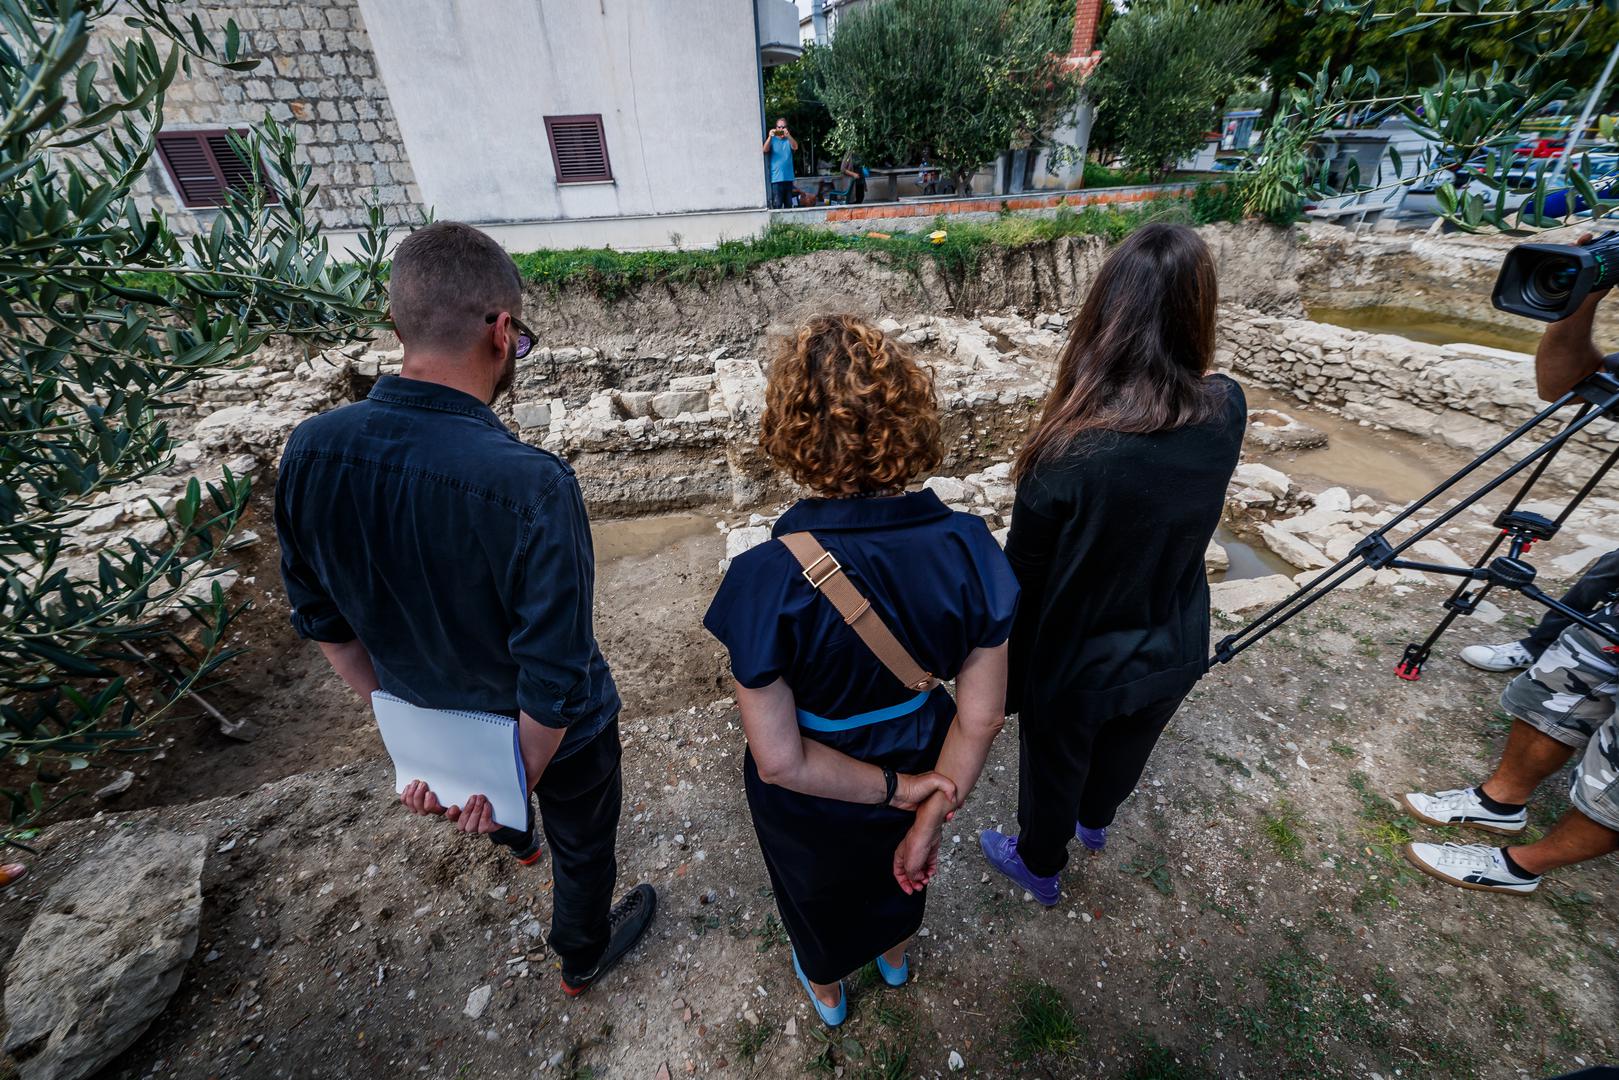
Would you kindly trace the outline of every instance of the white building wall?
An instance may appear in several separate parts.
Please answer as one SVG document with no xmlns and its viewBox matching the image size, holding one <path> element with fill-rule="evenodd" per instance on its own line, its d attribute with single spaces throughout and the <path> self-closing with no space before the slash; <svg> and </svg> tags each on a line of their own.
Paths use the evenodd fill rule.
<svg viewBox="0 0 1619 1080">
<path fill-rule="evenodd" d="M 359 0 L 423 200 L 442 218 L 484 222 L 565 219 L 761 207 L 765 200 L 758 59 L 753 0 L 379 0 Z M 601 113 L 613 180 L 599 184 L 558 185 L 543 121 L 544 116 Z"/>
</svg>

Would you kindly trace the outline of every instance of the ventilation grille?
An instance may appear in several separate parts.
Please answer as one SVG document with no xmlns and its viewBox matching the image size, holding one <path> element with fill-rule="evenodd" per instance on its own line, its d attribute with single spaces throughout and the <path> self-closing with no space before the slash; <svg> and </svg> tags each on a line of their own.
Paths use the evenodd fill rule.
<svg viewBox="0 0 1619 1080">
<path fill-rule="evenodd" d="M 545 117 L 545 123 L 558 182 L 563 183 L 599 182 L 612 180 L 601 115 L 587 115 Z"/>
</svg>

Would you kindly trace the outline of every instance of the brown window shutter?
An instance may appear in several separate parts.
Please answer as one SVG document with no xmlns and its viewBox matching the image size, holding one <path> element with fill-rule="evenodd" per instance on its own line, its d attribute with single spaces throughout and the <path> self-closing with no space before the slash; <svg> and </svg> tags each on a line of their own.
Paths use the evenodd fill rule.
<svg viewBox="0 0 1619 1080">
<path fill-rule="evenodd" d="M 601 114 L 544 117 L 558 183 L 610 182 L 612 178 Z"/>
<path fill-rule="evenodd" d="M 217 207 L 224 204 L 227 190 L 248 191 L 253 183 L 253 168 L 230 143 L 227 132 L 216 129 L 203 131 L 171 131 L 158 133 L 159 155 L 184 205 L 193 208 Z M 274 203 L 278 198 L 261 163 L 259 174 L 266 187 L 266 202 Z"/>
</svg>

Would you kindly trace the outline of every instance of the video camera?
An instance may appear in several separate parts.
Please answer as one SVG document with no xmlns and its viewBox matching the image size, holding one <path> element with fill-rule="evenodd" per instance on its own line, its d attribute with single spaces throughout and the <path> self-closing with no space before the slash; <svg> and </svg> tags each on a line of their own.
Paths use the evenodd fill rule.
<svg viewBox="0 0 1619 1080">
<path fill-rule="evenodd" d="M 1492 294 L 1492 301 L 1496 309 L 1546 322 L 1558 321 L 1574 313 L 1591 292 L 1619 284 L 1619 232 L 1607 232 L 1586 245 L 1524 243 L 1512 249 L 1504 261 Z"/>
</svg>

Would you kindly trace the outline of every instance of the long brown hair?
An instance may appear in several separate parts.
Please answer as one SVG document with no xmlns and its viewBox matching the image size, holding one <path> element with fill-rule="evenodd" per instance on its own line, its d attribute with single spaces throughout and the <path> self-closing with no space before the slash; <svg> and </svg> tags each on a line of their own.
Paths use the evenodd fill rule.
<svg viewBox="0 0 1619 1080">
<path fill-rule="evenodd" d="M 1188 226 L 1158 223 L 1139 228 L 1111 253 L 1096 277 L 1059 357 L 1055 381 L 1044 405 L 1039 425 L 1016 458 L 1016 475 L 1023 476 L 1038 465 L 1058 458 L 1089 431 L 1148 433 L 1206 421 L 1218 412 L 1224 396 L 1218 385 L 1204 378 L 1213 361 L 1218 289 L 1213 257 L 1204 241 Z"/>
</svg>

